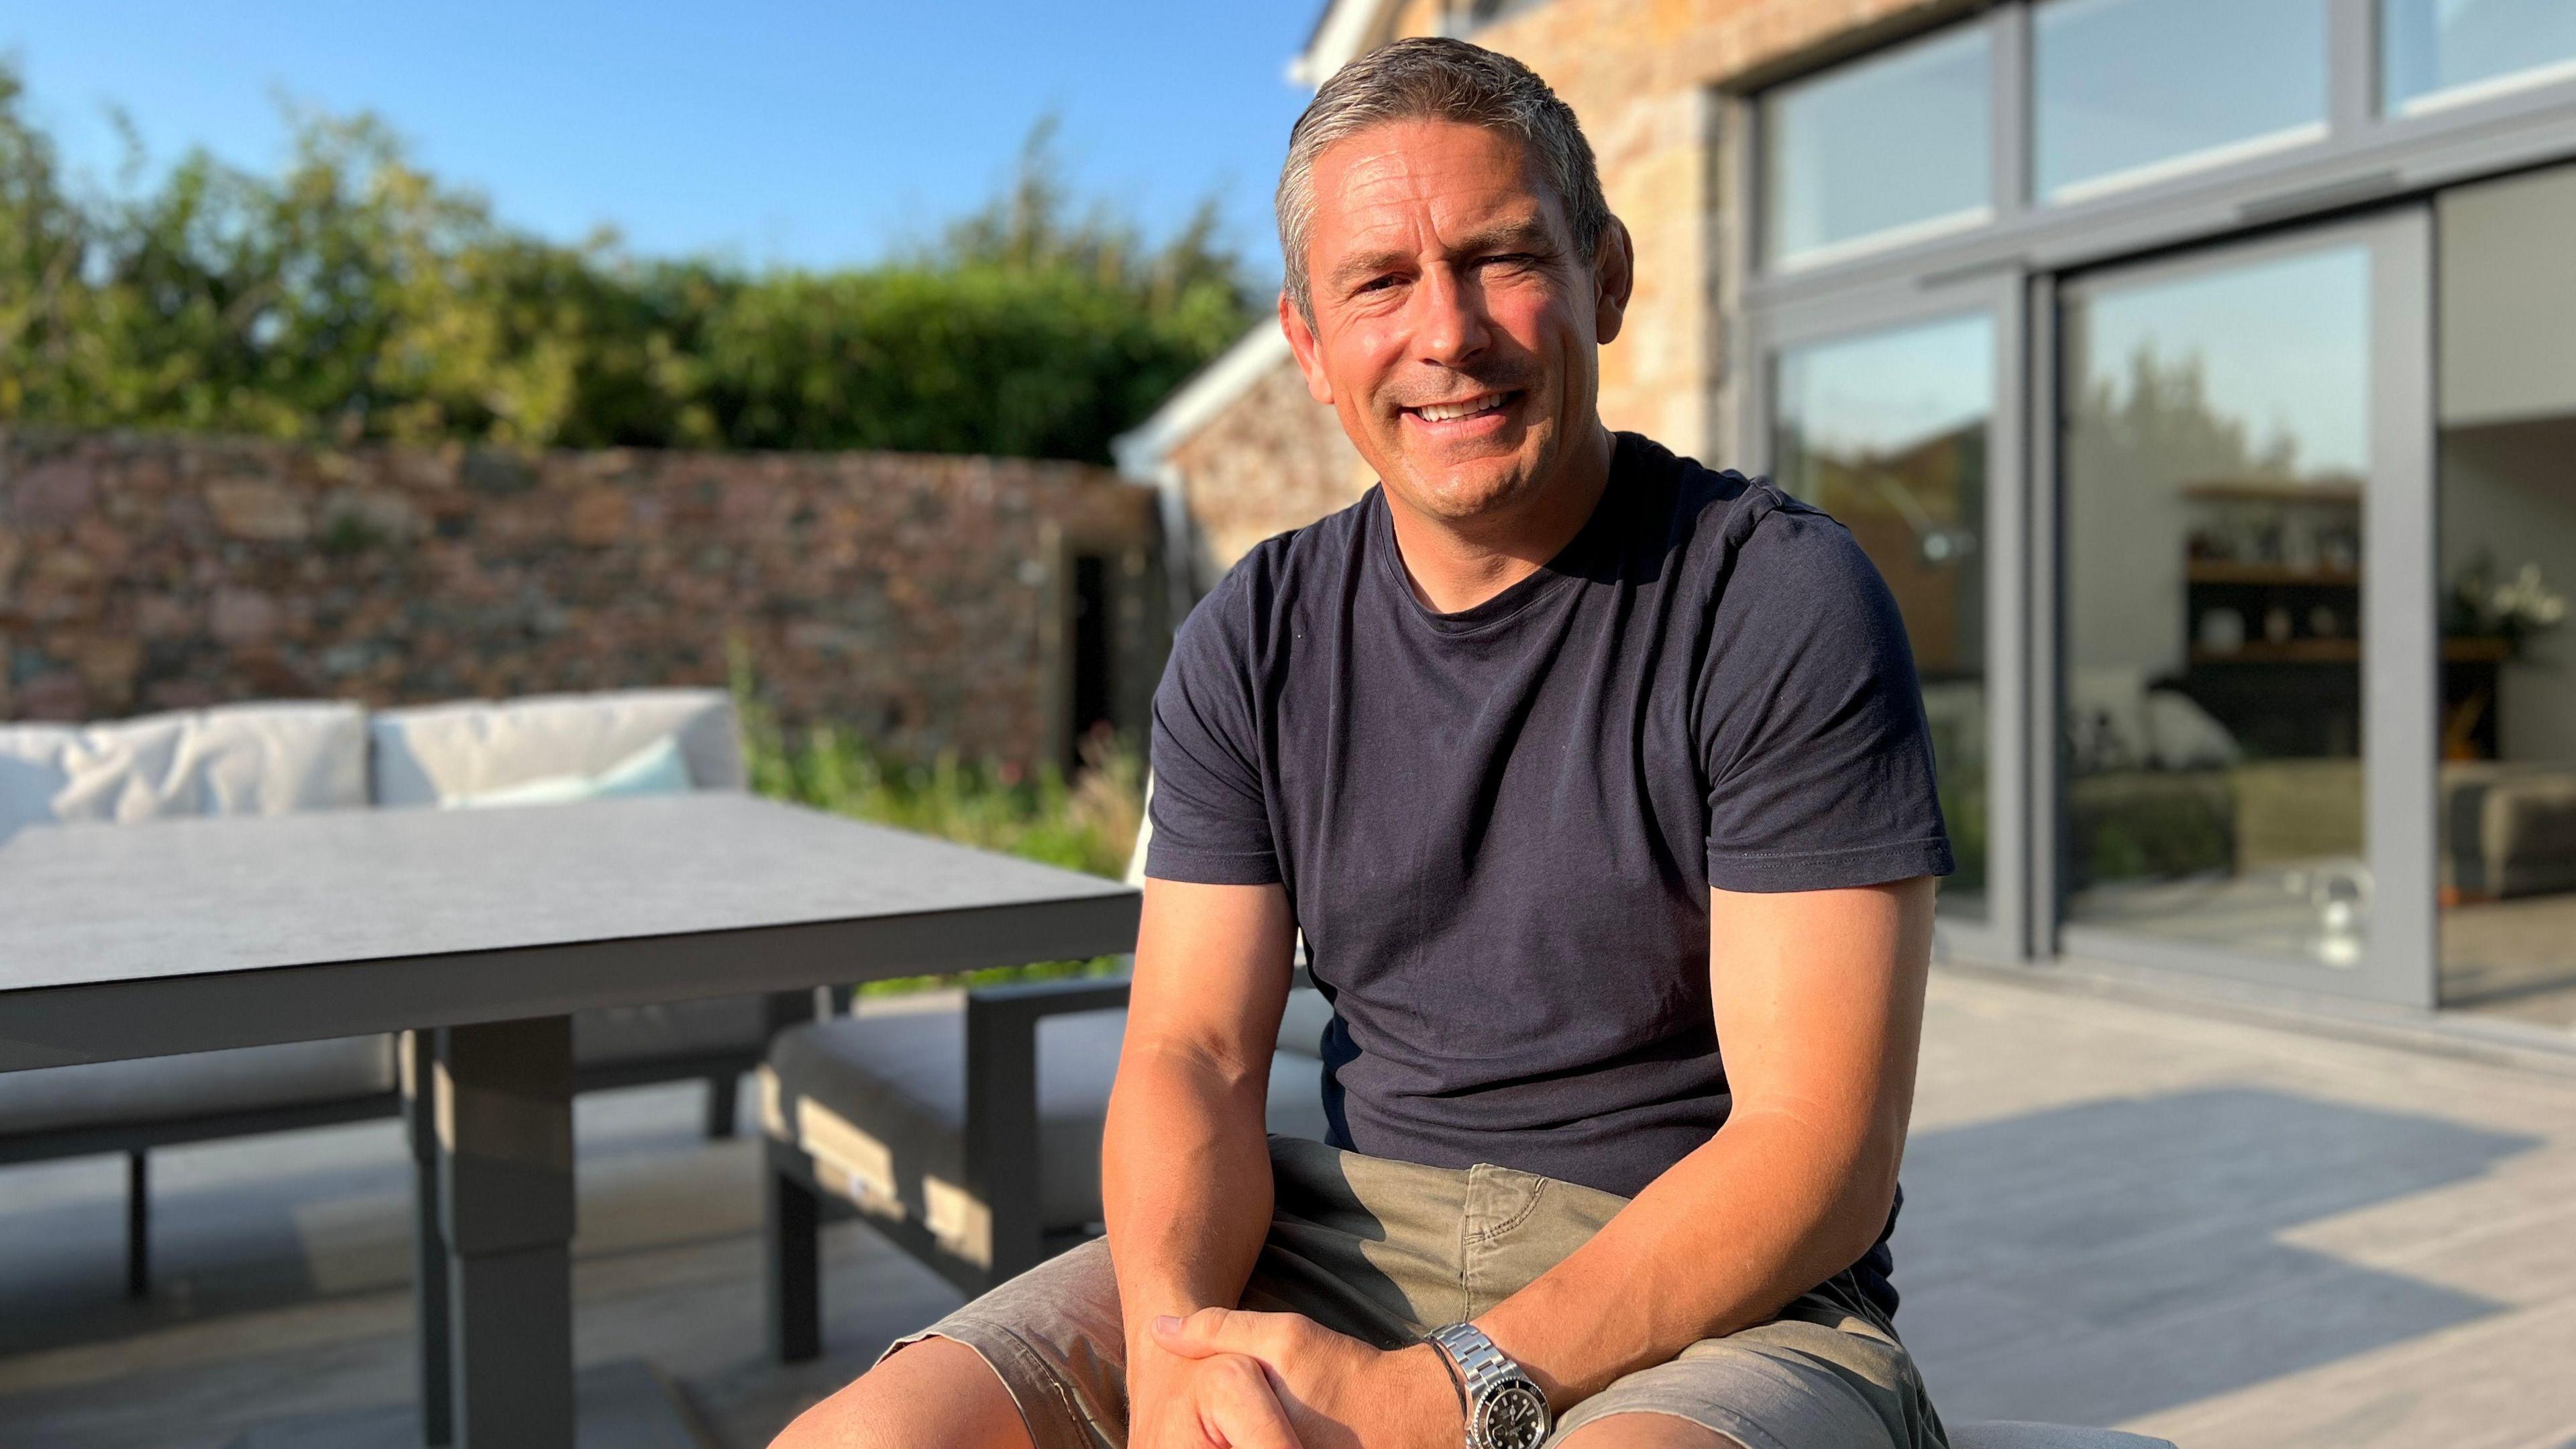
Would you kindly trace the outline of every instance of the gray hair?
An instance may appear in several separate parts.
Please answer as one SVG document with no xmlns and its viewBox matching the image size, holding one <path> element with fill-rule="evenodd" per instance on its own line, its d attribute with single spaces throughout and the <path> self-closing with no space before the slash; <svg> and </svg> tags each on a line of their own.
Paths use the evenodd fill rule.
<svg viewBox="0 0 2576 1449">
<path fill-rule="evenodd" d="M 1572 111 L 1540 77 L 1516 59 L 1452 38 L 1416 37 L 1396 41 L 1356 57 L 1326 80 L 1294 126 L 1274 202 L 1285 269 L 1284 288 L 1310 325 L 1313 317 L 1307 259 L 1315 206 L 1313 168 L 1326 148 L 1372 126 L 1396 120 L 1431 118 L 1487 128 L 1512 136 L 1525 146 L 1563 207 L 1578 257 L 1587 265 L 1611 217 L 1600 184 L 1594 155 Z"/>
</svg>

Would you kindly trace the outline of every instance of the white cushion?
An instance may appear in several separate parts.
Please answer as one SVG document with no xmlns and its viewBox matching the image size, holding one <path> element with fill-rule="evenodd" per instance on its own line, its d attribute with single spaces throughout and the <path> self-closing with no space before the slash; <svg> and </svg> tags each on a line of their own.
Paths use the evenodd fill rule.
<svg viewBox="0 0 2576 1449">
<path fill-rule="evenodd" d="M 1276 1135 L 1322 1141 L 1330 1134 L 1322 1097 L 1322 1063 L 1316 1057 L 1282 1050 L 1272 1057 L 1265 1118 L 1266 1131 Z"/>
<path fill-rule="evenodd" d="M 2066 700 L 2077 770 L 2096 771 L 2145 768 L 2151 763 L 2152 749 L 2145 708 L 2146 676 L 2143 669 L 2094 667 L 2071 669 L 2066 685 Z"/>
<path fill-rule="evenodd" d="M 963 993 L 943 990 L 892 1003 L 871 1003 L 868 1012 L 788 1029 L 770 1047 L 763 1092 L 774 1082 L 783 1106 L 769 1130 L 826 1157 L 844 1158 L 824 1138 L 867 1144 L 844 1168 L 862 1171 L 867 1197 L 903 1203 L 909 1216 L 931 1213 L 932 1181 L 964 1184 L 965 1055 Z M 1037 1025 L 1038 1058 L 1040 1210 L 1049 1229 L 1078 1227 L 1099 1220 L 1098 1146 L 1126 1014 L 1119 1009 L 1046 1016 Z"/>
<path fill-rule="evenodd" d="M 0 1074 L 0 1136 L 177 1121 L 229 1113 L 353 1099 L 393 1091 L 396 1084 L 393 1037 L 382 1034 L 125 1061 L 93 1063 Z"/>
<path fill-rule="evenodd" d="M 252 814 L 363 806 L 367 802 L 365 714 L 358 706 L 337 701 L 232 705 L 86 725 L 0 724 L 0 834 L 31 823 L 85 821 L 124 823 L 177 816 Z"/>
<path fill-rule="evenodd" d="M 1324 999 L 1321 992 L 1310 987 L 1301 987 L 1289 991 L 1277 1040 L 1277 1051 L 1312 1058 L 1320 1058 L 1322 1036 L 1335 1015 L 1332 1005 Z"/>
<path fill-rule="evenodd" d="M 729 1053 L 757 1054 L 770 1037 L 766 997 L 750 995 L 640 1006 L 593 1008 L 576 1013 L 572 1019 L 573 1059 L 578 1068 Z"/>
<path fill-rule="evenodd" d="M 480 796 L 548 777 L 599 777 L 665 738 L 676 740 L 693 789 L 742 789 L 746 781 L 732 700 L 722 691 L 674 689 L 536 696 L 502 702 L 470 701 L 383 711 L 373 716 L 373 798 L 379 806 L 428 806 L 448 797 Z"/>
<path fill-rule="evenodd" d="M 2176 1449 L 2172 1442 L 2112 1430 L 2014 1422 L 1945 1424 L 1951 1449 Z"/>
<path fill-rule="evenodd" d="M 857 1014 L 790 1028 L 773 1040 L 764 1072 L 765 1124 L 771 1134 L 838 1161 L 838 1171 L 863 1179 L 852 1200 L 898 1200 L 913 1214 L 929 1212 L 929 1178 L 963 1182 L 965 1079 L 963 993 L 951 990 L 863 1003 Z M 1047 1016 L 1038 1022 L 1040 1210 L 1049 1229 L 1080 1227 L 1099 1220 L 1099 1147 L 1127 1015 L 1119 1008 Z M 1282 1051 L 1272 1057 L 1266 1126 L 1273 1134 L 1321 1139 L 1327 1130 L 1321 1103 L 1321 1063 L 1314 1056 Z M 817 1133 L 843 1144 L 837 1154 L 828 1141 L 807 1139 Z"/>
<path fill-rule="evenodd" d="M 2172 771 L 2223 768 L 2238 763 L 2243 752 L 2230 731 L 2187 695 L 2172 689 L 2153 689 L 2144 695 L 2143 715 L 2156 767 Z"/>
<path fill-rule="evenodd" d="M 1124 883 L 1139 890 L 1145 888 L 1145 867 L 1153 829 L 1151 811 L 1153 782 L 1150 770 L 1145 777 L 1140 801 L 1139 826 L 1124 877 Z"/>
<path fill-rule="evenodd" d="M 550 775 L 480 793 L 441 795 L 440 808 L 487 808 L 555 804 L 592 799 L 686 793 L 692 785 L 677 739 L 665 737 L 597 775 Z"/>
</svg>

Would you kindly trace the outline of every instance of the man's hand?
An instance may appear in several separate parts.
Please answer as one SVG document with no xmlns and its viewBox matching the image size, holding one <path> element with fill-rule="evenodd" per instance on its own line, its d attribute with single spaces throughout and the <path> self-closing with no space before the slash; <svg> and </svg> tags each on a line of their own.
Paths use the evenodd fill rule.
<svg viewBox="0 0 2576 1449">
<path fill-rule="evenodd" d="M 1302 1315 L 1207 1308 L 1183 1318 L 1161 1317 L 1151 1327 L 1155 1344 L 1168 1353 L 1207 1363 L 1241 1355 L 1261 1365 L 1302 1449 L 1457 1449 L 1465 1440 L 1456 1385 L 1439 1349 L 1426 1343 L 1388 1352 L 1325 1328 Z"/>
<path fill-rule="evenodd" d="M 1143 1353 L 1131 1355 L 1129 1449 L 1303 1449 L 1259 1361 L 1232 1352 L 1182 1358 L 1148 1347 Z"/>
<path fill-rule="evenodd" d="M 1128 1018 L 1102 1146 L 1102 1197 L 1126 1344 L 1133 1449 L 1300 1449 L 1260 1366 L 1239 1358 L 1178 1357 L 1155 1345 L 1149 1326 L 1155 1315 L 1239 1300 L 1273 1215 L 1273 1188 L 1264 1119 L 1271 1060 L 1290 979 L 1295 925 L 1282 887 L 1193 884 L 1147 879 Z"/>
</svg>

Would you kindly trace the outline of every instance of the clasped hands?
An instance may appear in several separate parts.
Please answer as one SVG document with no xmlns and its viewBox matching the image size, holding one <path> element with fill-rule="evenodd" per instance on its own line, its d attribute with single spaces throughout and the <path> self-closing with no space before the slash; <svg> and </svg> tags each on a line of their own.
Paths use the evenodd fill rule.
<svg viewBox="0 0 2576 1449">
<path fill-rule="evenodd" d="M 1328 1329 L 1301 1314 L 1206 1308 L 1186 1316 L 1157 1318 L 1130 1360 L 1130 1449 L 1456 1449 L 1465 1441 L 1459 1395 L 1441 1350 L 1426 1342 L 1390 1352 Z"/>
</svg>

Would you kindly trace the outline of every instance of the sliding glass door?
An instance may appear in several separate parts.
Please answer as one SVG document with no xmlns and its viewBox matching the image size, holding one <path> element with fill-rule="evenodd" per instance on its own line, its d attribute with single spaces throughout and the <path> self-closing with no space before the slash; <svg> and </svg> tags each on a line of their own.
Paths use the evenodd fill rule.
<svg viewBox="0 0 2576 1449">
<path fill-rule="evenodd" d="M 2462 518 L 2492 532 L 2508 507 L 2576 519 L 2560 473 L 2505 489 L 2446 435 L 2445 543 L 2437 541 L 2431 211 L 2414 209 L 2065 276 L 1994 275 L 1939 287 L 1890 287 L 1760 311 L 1749 322 L 1741 423 L 1754 463 L 1849 527 L 1896 594 L 1918 665 L 1959 869 L 1940 894 L 1940 934 L 1957 955 L 1997 961 L 2064 956 L 2421 1006 L 2435 1002 L 2437 945 L 2453 985 L 2576 981 L 2576 956 L 2540 960 L 2505 928 L 2576 896 L 2550 872 L 2576 856 L 2576 805 L 2565 847 L 2555 843 L 2562 753 L 2546 726 L 2551 638 L 2526 618 L 2508 662 L 2499 626 L 2468 640 L 2436 603 L 2478 547 Z M 2476 738 L 2496 765 L 2454 760 L 2438 772 L 2455 816 L 2480 783 L 2478 829 L 2513 840 L 2466 864 L 2436 850 L 2437 754 Z M 2536 523 L 2484 566 L 2529 618 L 2555 595 L 2524 583 L 2527 552 L 2551 581 L 2559 560 Z M 2481 736 L 2467 698 L 2483 680 L 2506 701 Z M 2530 450 L 2545 421 L 2459 446 Z M 2522 198 L 2524 208 L 2576 205 L 2570 192 Z M 2533 347 L 2560 330 L 2525 320 Z M 2488 909 L 2518 893 L 2543 904 Z"/>
<path fill-rule="evenodd" d="M 1875 304 L 1864 298 L 1764 321 L 1755 417 L 1770 473 L 1785 490 L 1823 508 L 1849 529 L 1885 577 L 1903 615 L 1918 669 L 1958 871 L 1942 883 L 1938 915 L 1947 943 L 1970 955 L 2007 959 L 2023 949 L 2012 926 L 2021 918 L 2022 774 L 1996 765 L 2020 757 L 2004 732 L 2017 730 L 2020 715 L 2005 702 L 2018 697 L 2016 580 L 2021 556 L 2019 477 L 2019 289 L 1996 284 Z"/>
<path fill-rule="evenodd" d="M 2576 1027 L 2576 632 L 2569 597 L 2576 584 L 2576 241 L 2576 165 L 2445 192 L 2437 201 L 2439 326 L 2439 591 L 2434 607 L 2441 634 L 2436 840 L 2441 1002 L 2558 1028 Z"/>
<path fill-rule="evenodd" d="M 2062 945 L 2069 951 L 2334 993 L 2430 1003 L 2430 905 L 2407 884 L 2429 878 L 2430 787 L 2419 764 L 2433 739 L 2434 636 L 2421 602 L 2431 594 L 2428 250 L 2424 215 L 2415 212 L 2085 276 L 2056 289 L 2057 413 L 2045 449 L 2055 462 L 2059 779 L 2053 860 Z"/>
</svg>

